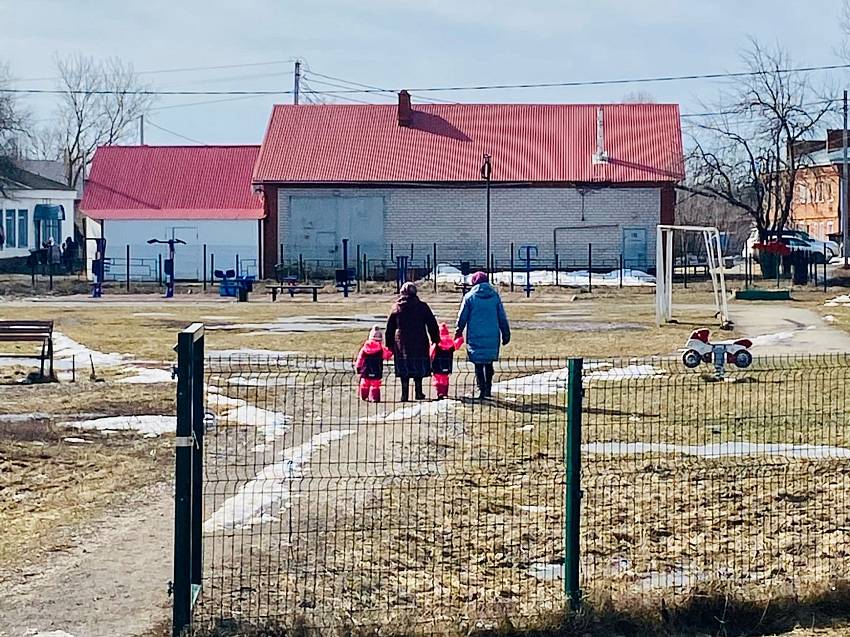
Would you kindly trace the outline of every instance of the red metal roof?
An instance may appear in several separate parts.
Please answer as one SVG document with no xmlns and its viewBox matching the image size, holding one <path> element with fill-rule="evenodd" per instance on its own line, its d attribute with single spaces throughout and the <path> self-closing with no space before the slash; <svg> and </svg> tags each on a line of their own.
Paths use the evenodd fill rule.
<svg viewBox="0 0 850 637">
<path fill-rule="evenodd" d="M 80 207 L 87 216 L 96 219 L 163 219 L 167 218 L 218 219 L 258 219 L 263 217 L 262 199 L 253 193 L 251 177 L 260 146 L 103 146 L 96 150 Z"/>
<path fill-rule="evenodd" d="M 524 104 L 481 104 L 433 105 L 414 105 L 413 125 L 409 128 L 398 125 L 396 105 L 275 105 L 253 176 L 255 182 L 304 183 L 385 182 L 479 182 L 483 152 L 493 155 L 493 181 L 515 182 L 676 182 L 684 177 L 682 140 L 678 105 L 668 104 L 603 104 L 604 146 L 610 158 L 607 164 L 593 164 L 592 156 L 596 150 L 597 110 L 600 105 Z"/>
</svg>

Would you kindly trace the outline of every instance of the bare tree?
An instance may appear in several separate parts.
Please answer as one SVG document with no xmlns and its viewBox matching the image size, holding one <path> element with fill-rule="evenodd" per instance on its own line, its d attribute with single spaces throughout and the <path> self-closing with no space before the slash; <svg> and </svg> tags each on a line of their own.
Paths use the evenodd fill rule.
<svg viewBox="0 0 850 637">
<path fill-rule="evenodd" d="M 643 90 L 637 90 L 626 93 L 622 98 L 622 103 L 651 104 L 656 102 L 655 97 L 650 92 Z"/>
<path fill-rule="evenodd" d="M 695 123 L 693 134 L 693 150 L 688 160 L 691 169 L 689 183 L 680 187 L 693 193 L 722 201 L 747 213 L 755 223 L 763 240 L 772 231 L 781 231 L 789 221 L 798 173 L 811 163 L 802 143 L 819 129 L 833 110 L 834 101 L 817 94 L 807 73 L 786 71 L 793 66 L 787 53 L 779 49 L 766 49 L 753 40 L 750 49 L 743 58 L 750 75 L 738 79 L 735 86 L 718 107 L 717 112 Z"/>
<path fill-rule="evenodd" d="M 5 196 L 16 171 L 15 160 L 18 150 L 19 141 L 27 132 L 27 114 L 15 98 L 14 94 L 0 91 L 0 196 Z M 0 89 L 8 88 L 11 80 L 8 68 L 5 64 L 0 64 Z"/>
<path fill-rule="evenodd" d="M 97 147 L 117 143 L 128 138 L 135 122 L 150 107 L 152 100 L 130 65 L 116 58 L 111 58 L 101 61 L 85 56 L 77 56 L 67 59 L 56 59 L 62 93 L 60 99 L 58 131 L 45 131 L 42 137 L 54 135 L 59 141 L 61 154 L 66 160 L 66 184 L 74 189 L 84 176 Z M 49 141 L 44 145 L 47 149 L 51 145 Z"/>
</svg>

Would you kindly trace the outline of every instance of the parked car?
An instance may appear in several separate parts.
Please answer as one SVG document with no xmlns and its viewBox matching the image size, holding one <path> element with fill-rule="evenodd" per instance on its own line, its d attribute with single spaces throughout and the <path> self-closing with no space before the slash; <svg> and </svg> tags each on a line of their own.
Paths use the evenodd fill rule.
<svg viewBox="0 0 850 637">
<path fill-rule="evenodd" d="M 810 251 L 815 254 L 815 260 L 823 262 L 825 256 L 828 261 L 839 254 L 839 245 L 833 241 L 820 241 L 811 237 L 807 232 L 798 230 L 783 230 L 779 240 L 794 250 Z M 753 245 L 759 242 L 759 234 L 757 229 L 753 228 L 745 243 L 742 253 L 742 257 L 746 258 L 751 255 L 757 260 L 757 255 Z M 776 232 L 768 232 L 768 239 L 776 237 Z"/>
</svg>

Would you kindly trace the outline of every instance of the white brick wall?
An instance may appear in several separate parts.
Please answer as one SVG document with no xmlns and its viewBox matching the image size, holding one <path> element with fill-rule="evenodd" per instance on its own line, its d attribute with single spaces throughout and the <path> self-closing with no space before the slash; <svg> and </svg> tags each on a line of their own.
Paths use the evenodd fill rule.
<svg viewBox="0 0 850 637">
<path fill-rule="evenodd" d="M 499 263 L 508 261 L 511 241 L 517 249 L 522 244 L 537 244 L 540 259 L 553 259 L 553 232 L 555 228 L 567 226 L 574 227 L 557 232 L 558 252 L 562 263 L 587 263 L 587 243 L 592 241 L 594 262 L 609 261 L 616 266 L 622 247 L 623 228 L 645 228 L 647 235 L 647 260 L 654 265 L 655 227 L 660 219 L 660 188 L 603 188 L 584 192 L 584 217 L 582 221 L 582 194 L 574 188 L 494 187 L 491 192 L 491 249 Z M 388 187 L 379 189 L 335 188 L 280 188 L 278 198 L 280 227 L 279 244 L 288 245 L 289 198 L 317 196 L 383 196 L 385 201 L 384 222 L 385 258 L 389 258 L 390 243 L 394 243 L 397 253 L 409 253 L 411 241 L 416 244 L 416 260 L 436 241 L 439 261 L 466 259 L 483 262 L 485 238 L 485 188 Z"/>
</svg>

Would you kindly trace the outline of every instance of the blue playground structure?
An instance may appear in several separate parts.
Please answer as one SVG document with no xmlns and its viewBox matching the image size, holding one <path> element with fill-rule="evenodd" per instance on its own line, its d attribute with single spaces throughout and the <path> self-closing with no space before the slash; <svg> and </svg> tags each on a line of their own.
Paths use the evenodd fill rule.
<svg viewBox="0 0 850 637">
<path fill-rule="evenodd" d="M 249 293 L 253 291 L 254 275 L 236 275 L 235 269 L 230 269 L 225 271 L 219 270 L 214 270 L 214 275 L 219 281 L 219 295 L 222 297 L 231 297 L 238 298 L 239 301 L 247 301 Z"/>
</svg>

